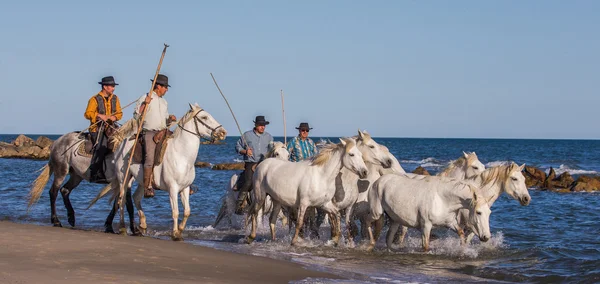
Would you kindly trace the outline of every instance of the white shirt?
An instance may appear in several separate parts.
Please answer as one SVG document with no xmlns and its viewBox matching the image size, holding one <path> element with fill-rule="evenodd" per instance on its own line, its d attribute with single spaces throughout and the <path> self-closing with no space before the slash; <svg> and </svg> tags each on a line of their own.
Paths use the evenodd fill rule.
<svg viewBox="0 0 600 284">
<path fill-rule="evenodd" d="M 142 126 L 144 130 L 157 131 L 167 128 L 167 124 L 166 123 L 169 116 L 168 110 L 168 106 L 167 102 L 164 98 L 160 97 L 153 91 L 152 94 L 152 99 L 150 103 L 147 107 L 145 118 Z M 145 101 L 146 95 L 142 95 L 137 101 L 134 113 L 134 117 L 139 118 L 141 115 L 140 110 L 141 104 Z"/>
</svg>

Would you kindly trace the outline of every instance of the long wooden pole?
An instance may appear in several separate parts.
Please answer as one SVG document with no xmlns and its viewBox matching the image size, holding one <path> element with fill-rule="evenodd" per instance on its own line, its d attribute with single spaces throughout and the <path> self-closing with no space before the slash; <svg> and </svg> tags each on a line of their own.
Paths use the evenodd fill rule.
<svg viewBox="0 0 600 284">
<path fill-rule="evenodd" d="M 281 90 L 281 96 L 282 108 L 283 122 L 284 144 L 287 145 L 286 125 L 286 121 L 284 105 L 284 97 L 283 90 Z"/>
<path fill-rule="evenodd" d="M 141 118 L 139 122 L 138 128 L 134 142 L 133 146 L 130 152 L 130 155 L 124 178 L 125 178 L 124 182 L 121 185 L 121 191 L 119 192 L 124 192 L 125 181 L 127 181 L 130 168 L 134 154 L 133 154 L 135 150 L 137 143 L 143 124 L 147 111 L 150 106 L 146 105 L 143 110 Z M 151 97 L 154 89 L 157 77 L 160 71 L 161 66 L 166 52 L 166 49 L 170 46 L 165 43 L 160 60 L 158 64 L 154 78 L 153 78 L 150 90 L 147 94 L 146 98 Z"/>
<path fill-rule="evenodd" d="M 211 76 L 218 90 L 224 99 L 233 117 L 238 129 L 239 130 L 242 141 L 246 147 L 247 149 L 248 147 L 248 145 L 244 137 L 238 122 L 232 109 L 228 101 L 221 90 L 214 77 L 212 73 L 210 73 Z"/>
</svg>

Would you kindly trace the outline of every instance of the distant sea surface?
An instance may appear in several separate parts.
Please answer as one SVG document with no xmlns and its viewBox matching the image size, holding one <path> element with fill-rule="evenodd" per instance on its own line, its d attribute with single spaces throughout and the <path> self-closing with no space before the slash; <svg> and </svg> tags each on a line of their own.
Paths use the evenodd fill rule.
<svg viewBox="0 0 600 284">
<path fill-rule="evenodd" d="M 435 229 L 431 253 L 422 253 L 419 232 L 411 231 L 404 247 L 392 252 L 386 250 L 382 237 L 373 253 L 366 252 L 363 247 L 333 247 L 324 240 L 307 240 L 304 247 L 289 247 L 291 236 L 287 228 L 278 228 L 279 241 L 269 242 L 268 221 L 259 229 L 259 237 L 252 246 L 241 243 L 246 232 L 242 227 L 240 218 L 236 218 L 230 223 L 224 221 L 216 228 L 212 227 L 231 175 L 237 171 L 217 171 L 206 168 L 197 168 L 195 184 L 200 191 L 190 197 L 192 212 L 184 238 L 194 244 L 242 253 L 264 256 L 297 262 L 310 267 L 335 273 L 351 278 L 350 283 L 459 282 L 499 281 L 518 282 L 600 282 L 600 193 L 559 193 L 531 190 L 532 203 L 524 207 L 504 194 L 493 206 L 490 224 L 493 238 L 485 244 L 475 240 L 469 247 L 460 247 L 457 235 L 445 229 Z M 568 172 L 574 175 L 597 175 L 600 171 L 600 141 L 591 140 L 451 139 L 375 138 L 377 142 L 388 147 L 408 172 L 421 165 L 434 175 L 463 153 L 474 151 L 487 168 L 513 161 L 537 167 L 547 171 L 552 166 L 557 173 Z M 39 201 L 27 214 L 26 205 L 30 185 L 46 162 L 16 159 L 0 159 L 0 219 L 50 226 L 49 185 Z M 76 212 L 76 228 L 101 231 L 110 207 L 106 200 L 101 200 L 89 210 L 84 209 L 103 186 L 84 182 L 71 193 L 71 200 Z M 156 198 L 143 200 L 150 236 L 168 239 L 171 227 L 171 212 L 168 195 L 158 190 Z M 211 164 L 240 161 L 233 149 L 238 137 L 228 137 L 223 145 L 201 145 L 197 159 Z M 64 226 L 68 226 L 65 209 L 59 197 L 57 201 L 58 214 Z M 337 281 L 324 279 L 308 279 L 297 283 L 334 283 Z M 0 141 L 11 142 L 17 135 L 0 135 Z M 322 235 L 329 236 L 328 227 L 323 227 Z M 316 141 L 337 138 L 315 137 Z M 53 140 L 59 136 L 48 135 Z M 35 139 L 38 135 L 27 135 Z"/>
</svg>

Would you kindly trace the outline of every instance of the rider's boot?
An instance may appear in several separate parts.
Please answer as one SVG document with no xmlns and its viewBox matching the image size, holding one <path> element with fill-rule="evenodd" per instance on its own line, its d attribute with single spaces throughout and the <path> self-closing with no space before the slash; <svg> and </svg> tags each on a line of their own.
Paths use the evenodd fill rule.
<svg viewBox="0 0 600 284">
<path fill-rule="evenodd" d="M 151 167 L 144 167 L 143 174 L 144 192 L 144 196 L 145 198 L 149 198 L 154 197 L 154 189 L 152 185 L 152 172 L 153 168 Z"/>
</svg>

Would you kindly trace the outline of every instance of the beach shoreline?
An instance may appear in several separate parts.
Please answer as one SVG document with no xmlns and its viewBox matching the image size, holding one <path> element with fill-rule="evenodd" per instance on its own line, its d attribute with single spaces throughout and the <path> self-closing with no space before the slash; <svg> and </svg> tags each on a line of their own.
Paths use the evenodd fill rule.
<svg viewBox="0 0 600 284">
<path fill-rule="evenodd" d="M 315 279 L 341 279 L 337 275 L 311 270 L 299 264 L 263 257 L 240 254 L 179 242 L 175 242 L 146 237 L 134 237 L 73 229 L 15 223 L 8 221 L 0 221 L 0 272 L 0 283 L 96 283 L 286 283 L 310 278 Z"/>
</svg>

